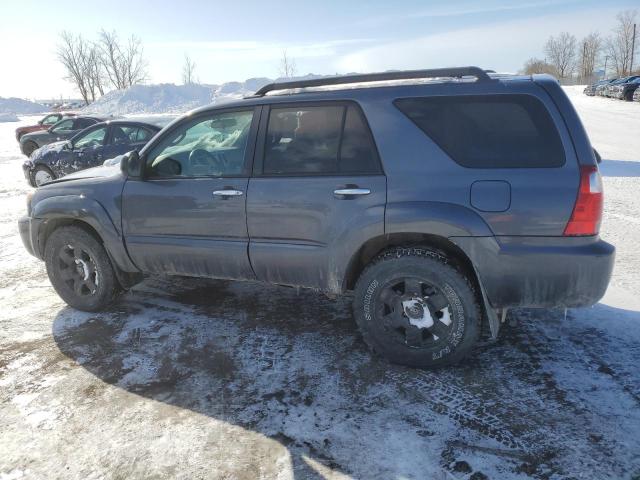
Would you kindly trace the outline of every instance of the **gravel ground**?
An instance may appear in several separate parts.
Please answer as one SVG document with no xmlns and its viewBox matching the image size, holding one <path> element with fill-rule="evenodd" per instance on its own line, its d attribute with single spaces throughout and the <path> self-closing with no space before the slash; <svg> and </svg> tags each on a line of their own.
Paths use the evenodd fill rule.
<svg viewBox="0 0 640 480">
<path fill-rule="evenodd" d="M 640 301 L 640 260 L 636 240 L 640 231 L 640 134 L 640 105 L 584 96 L 575 87 L 568 91 L 604 159 L 606 202 L 603 236 L 619 248 L 612 286 L 601 303 L 592 308 L 565 311 L 514 310 L 498 341 L 480 346 L 476 354 L 458 367 L 424 372 L 391 365 L 368 354 L 355 328 L 347 298 L 332 300 L 314 292 L 246 283 L 156 277 L 139 284 L 108 312 L 88 315 L 66 307 L 50 286 L 43 265 L 23 250 L 15 222 L 25 211 L 26 185 L 13 129 L 34 119 L 0 125 L 0 480 L 29 478 L 102 479 L 139 478 L 301 479 L 382 478 L 410 479 L 561 478 L 640 478 Z"/>
</svg>

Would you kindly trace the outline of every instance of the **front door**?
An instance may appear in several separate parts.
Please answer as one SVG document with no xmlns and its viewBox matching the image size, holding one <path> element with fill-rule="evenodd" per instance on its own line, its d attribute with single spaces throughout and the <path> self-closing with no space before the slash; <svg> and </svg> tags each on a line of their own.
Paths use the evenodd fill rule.
<svg viewBox="0 0 640 480">
<path fill-rule="evenodd" d="M 254 174 L 249 183 L 247 210 L 250 241 L 250 258 L 257 278 L 268 282 L 311 287 L 335 292 L 340 291 L 350 257 L 366 240 L 384 234 L 384 211 L 386 200 L 386 178 L 382 172 L 375 145 L 360 108 L 354 103 L 324 102 L 320 103 L 265 107 L 262 117 Z"/>
<path fill-rule="evenodd" d="M 252 109 L 209 112 L 184 119 L 159 139 L 143 156 L 145 171 L 142 179 L 127 179 L 123 193 L 123 230 L 128 251 L 134 263 L 144 272 L 239 279 L 249 279 L 254 277 L 248 257 L 248 238 L 246 222 L 246 196 L 249 164 L 253 154 L 257 117 Z"/>
</svg>

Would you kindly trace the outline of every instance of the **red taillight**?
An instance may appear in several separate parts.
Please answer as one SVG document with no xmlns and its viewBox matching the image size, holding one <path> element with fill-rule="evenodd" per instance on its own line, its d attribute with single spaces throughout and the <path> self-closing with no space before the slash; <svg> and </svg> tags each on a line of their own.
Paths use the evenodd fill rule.
<svg viewBox="0 0 640 480">
<path fill-rule="evenodd" d="M 578 194 L 571 217 L 565 228 L 564 236 L 588 236 L 598 234 L 602 217 L 603 201 L 603 189 L 601 177 L 599 172 L 597 166 L 580 166 L 580 182 Z"/>
</svg>

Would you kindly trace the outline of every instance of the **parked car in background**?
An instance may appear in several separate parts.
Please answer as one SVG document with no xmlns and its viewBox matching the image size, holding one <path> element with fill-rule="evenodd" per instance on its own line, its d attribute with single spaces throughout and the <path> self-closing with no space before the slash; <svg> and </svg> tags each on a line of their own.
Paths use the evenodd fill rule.
<svg viewBox="0 0 640 480">
<path fill-rule="evenodd" d="M 77 171 L 101 165 L 104 161 L 133 150 L 139 150 L 169 121 L 151 123 L 149 122 L 122 120 L 114 120 L 96 124 L 83 130 L 70 139 L 52 143 L 35 150 L 29 159 L 23 163 L 23 170 L 26 178 L 32 186 L 37 187 L 68 174 Z"/>
<path fill-rule="evenodd" d="M 601 86 L 605 86 L 610 83 L 614 81 L 616 79 L 609 79 L 605 80 L 601 80 L 592 84 L 587 86 L 582 92 L 588 96 L 595 96 L 597 87 Z"/>
<path fill-rule="evenodd" d="M 73 118 L 64 118 L 49 128 L 45 131 L 40 131 L 24 134 L 20 139 L 20 146 L 22 153 L 28 157 L 38 148 L 56 141 L 68 139 L 85 128 L 108 119 L 107 117 L 82 116 L 78 116 Z"/>
<path fill-rule="evenodd" d="M 633 101 L 633 95 L 635 91 L 640 85 L 640 76 L 633 76 L 627 78 L 624 82 L 611 86 L 611 92 L 610 96 L 619 99 L 629 101 Z"/>
<path fill-rule="evenodd" d="M 617 81 L 619 79 L 617 78 L 613 78 L 597 86 L 595 90 L 595 95 L 598 96 L 606 96 L 606 90 L 609 85 Z"/>
<path fill-rule="evenodd" d="M 25 126 L 17 128 L 15 132 L 17 142 L 21 140 L 22 135 L 33 132 L 42 130 L 46 130 L 61 120 L 66 117 L 73 117 L 77 114 L 70 112 L 56 112 L 47 115 L 40 120 L 37 124 L 33 125 Z"/>
<path fill-rule="evenodd" d="M 51 285 L 70 306 L 91 312 L 106 308 L 120 292 L 150 274 L 251 280 L 316 289 L 334 294 L 353 292 L 355 319 L 369 347 L 394 362 L 422 367 L 455 363 L 471 352 L 486 325 L 495 338 L 509 307 L 565 308 L 594 305 L 605 293 L 614 263 L 614 247 L 599 238 L 603 193 L 597 158 L 575 109 L 557 80 L 547 75 L 519 76 L 494 75 L 476 67 L 431 70 L 358 75 L 276 83 L 261 87 L 252 97 L 197 109 L 163 129 L 139 152 L 124 154 L 118 166 L 104 166 L 75 173 L 37 189 L 27 201 L 27 216 L 19 220 L 19 230 L 27 251 L 45 261 Z"/>
<path fill-rule="evenodd" d="M 636 77 L 621 77 L 622 78 L 618 78 L 616 81 L 609 83 L 611 84 L 606 85 L 604 96 L 610 98 L 615 97 L 617 92 L 617 86 L 622 84 Z"/>
</svg>

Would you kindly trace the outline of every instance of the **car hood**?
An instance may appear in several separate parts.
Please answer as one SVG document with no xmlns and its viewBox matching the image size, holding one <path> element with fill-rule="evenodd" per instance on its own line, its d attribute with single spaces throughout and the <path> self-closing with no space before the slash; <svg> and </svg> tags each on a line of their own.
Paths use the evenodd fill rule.
<svg viewBox="0 0 640 480">
<path fill-rule="evenodd" d="M 51 185 L 64 182 L 77 180 L 97 178 L 103 178 L 115 176 L 121 174 L 119 163 L 112 165 L 105 165 L 83 170 L 67 175 L 61 178 L 48 183 L 47 185 Z"/>
<path fill-rule="evenodd" d="M 63 150 L 68 141 L 64 140 L 65 141 L 60 141 L 49 144 L 39 148 L 32 154 L 32 158 L 35 159 L 43 156 L 49 153 L 57 153 Z"/>
<path fill-rule="evenodd" d="M 50 134 L 48 130 L 42 130 L 38 131 L 32 132 L 26 134 L 21 137 L 21 142 L 28 139 L 32 139 L 45 138 L 50 136 L 53 134 Z"/>
</svg>

